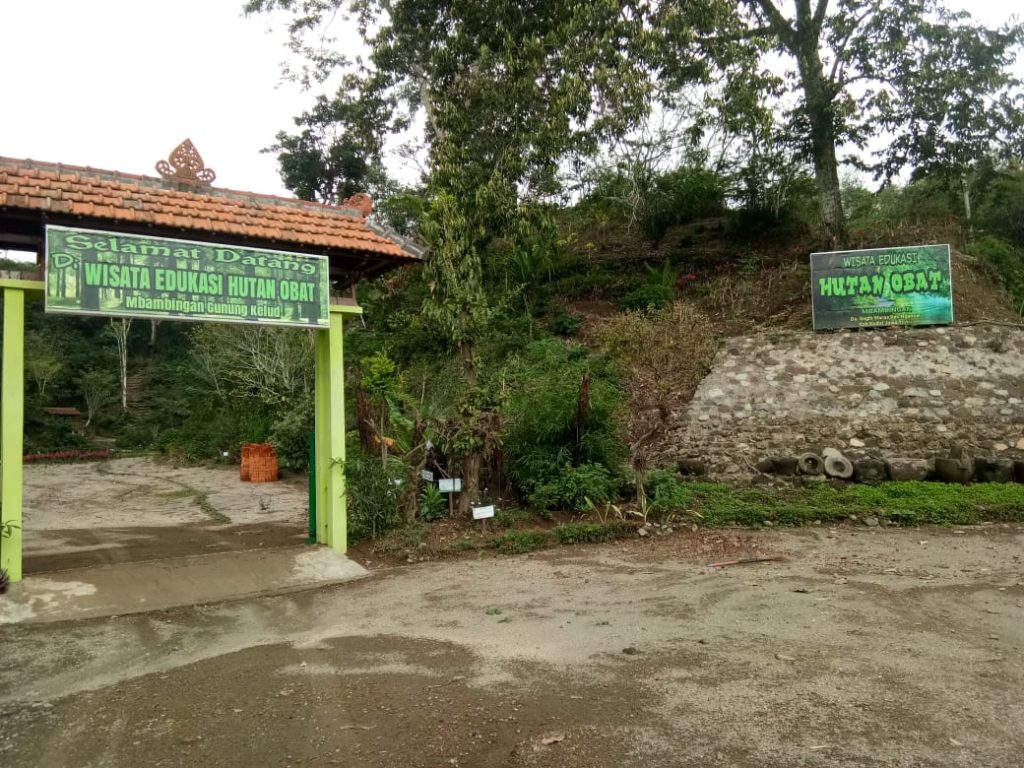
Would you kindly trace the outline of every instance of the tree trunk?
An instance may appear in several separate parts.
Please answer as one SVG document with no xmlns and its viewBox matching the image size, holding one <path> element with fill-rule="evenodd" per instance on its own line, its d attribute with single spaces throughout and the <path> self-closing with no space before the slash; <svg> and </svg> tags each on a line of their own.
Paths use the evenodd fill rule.
<svg viewBox="0 0 1024 768">
<path fill-rule="evenodd" d="M 463 476 L 462 491 L 459 497 L 459 514 L 465 517 L 471 516 L 471 505 L 478 500 L 479 492 L 479 483 L 481 460 L 480 451 L 473 451 L 463 459 Z"/>
<path fill-rule="evenodd" d="M 836 150 L 835 113 L 835 101 L 831 86 L 826 79 L 818 47 L 820 32 L 809 20 L 798 19 L 795 41 L 797 48 L 791 52 L 796 56 L 805 100 L 805 113 L 809 123 L 812 156 L 822 218 L 829 246 L 834 248 L 846 245 L 847 235 L 839 178 Z"/>
</svg>

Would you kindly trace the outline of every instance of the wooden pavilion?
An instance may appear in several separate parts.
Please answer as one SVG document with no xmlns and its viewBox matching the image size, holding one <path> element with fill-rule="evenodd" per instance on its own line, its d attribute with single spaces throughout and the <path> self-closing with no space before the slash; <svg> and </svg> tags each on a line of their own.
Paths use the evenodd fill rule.
<svg viewBox="0 0 1024 768">
<path fill-rule="evenodd" d="M 421 252 L 390 237 L 368 220 L 373 205 L 367 195 L 357 195 L 336 206 L 213 187 L 214 172 L 206 168 L 191 142 L 186 141 L 156 167 L 161 177 L 138 176 L 91 168 L 0 157 L 0 248 L 36 252 L 39 269 L 36 274 L 4 274 L 0 279 L 3 301 L 2 405 L 0 409 L 0 482 L 2 531 L 0 565 L 14 582 L 22 578 L 22 463 L 24 403 L 24 300 L 44 297 L 46 227 L 69 226 L 93 230 L 327 257 L 330 284 L 329 325 L 316 330 L 316 471 L 317 541 L 344 553 L 347 535 L 344 473 L 345 437 L 343 374 L 343 317 L 362 312 L 353 299 L 342 297 L 354 283 L 418 261 Z"/>
</svg>

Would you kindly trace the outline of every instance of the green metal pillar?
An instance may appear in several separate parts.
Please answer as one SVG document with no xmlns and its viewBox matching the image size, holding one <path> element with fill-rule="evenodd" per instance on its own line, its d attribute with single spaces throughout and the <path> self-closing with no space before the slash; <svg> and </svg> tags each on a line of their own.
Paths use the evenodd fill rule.
<svg viewBox="0 0 1024 768">
<path fill-rule="evenodd" d="M 317 541 L 343 554 L 347 549 L 347 506 L 344 467 L 346 423 L 344 400 L 344 352 L 343 325 L 344 315 L 361 313 L 361 307 L 347 304 L 330 306 L 330 328 L 316 332 L 316 380 L 315 403 L 316 456 L 315 467 L 316 479 Z"/>
<path fill-rule="evenodd" d="M 25 295 L 22 289 L 5 287 L 3 291 L 4 300 L 2 341 L 3 345 L 2 374 L 0 372 L 0 394 L 2 401 L 0 408 L 0 495 L 2 497 L 0 539 L 0 568 L 5 569 L 13 583 L 22 579 L 23 436 L 24 400 L 24 315 Z"/>
</svg>

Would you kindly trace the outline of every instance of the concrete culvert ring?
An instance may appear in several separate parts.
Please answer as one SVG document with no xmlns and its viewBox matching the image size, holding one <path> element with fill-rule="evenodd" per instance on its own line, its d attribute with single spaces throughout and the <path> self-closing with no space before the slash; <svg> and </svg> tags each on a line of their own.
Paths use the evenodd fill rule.
<svg viewBox="0 0 1024 768">
<path fill-rule="evenodd" d="M 824 468 L 824 463 L 820 456 L 812 453 L 805 453 L 800 456 L 798 460 L 800 473 L 806 475 L 822 475 Z"/>
<path fill-rule="evenodd" d="M 852 478 L 855 470 L 851 461 L 837 451 L 832 450 L 826 452 L 824 456 L 824 472 L 828 477 L 846 480 Z"/>
</svg>

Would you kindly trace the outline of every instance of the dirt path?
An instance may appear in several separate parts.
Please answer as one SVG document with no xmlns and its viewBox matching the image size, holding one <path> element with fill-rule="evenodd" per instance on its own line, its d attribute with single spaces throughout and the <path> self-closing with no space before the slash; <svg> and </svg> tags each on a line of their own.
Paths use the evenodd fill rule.
<svg viewBox="0 0 1024 768">
<path fill-rule="evenodd" d="M 690 534 L 593 548 L 563 549 L 525 557 L 424 564 L 379 572 L 359 582 L 297 594 L 73 624 L 0 628 L 0 764 L 9 766 L 468 766 L 637 767 L 1014 766 L 1024 754 L 1024 527 L 993 526 L 970 530 L 808 529 L 792 532 Z M 786 562 L 711 571 L 702 564 L 707 552 L 728 551 L 784 553 Z"/>
</svg>

